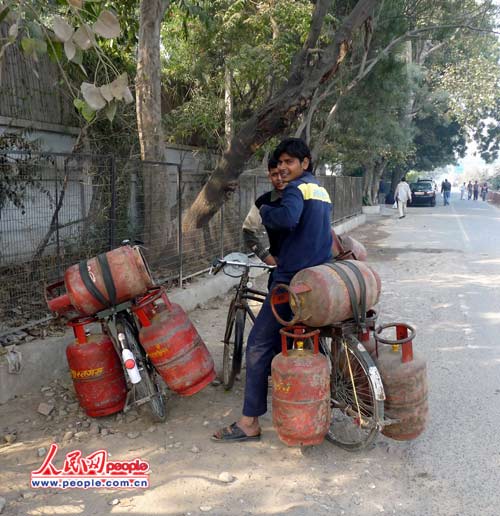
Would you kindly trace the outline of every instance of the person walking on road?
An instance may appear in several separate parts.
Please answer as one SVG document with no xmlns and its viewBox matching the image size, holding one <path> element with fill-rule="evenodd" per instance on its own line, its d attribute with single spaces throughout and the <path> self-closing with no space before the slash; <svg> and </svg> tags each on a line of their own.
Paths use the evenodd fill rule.
<svg viewBox="0 0 500 516">
<path fill-rule="evenodd" d="M 478 200 L 479 190 L 479 185 L 477 180 L 476 180 L 473 186 L 473 199 L 474 201 Z"/>
<path fill-rule="evenodd" d="M 446 178 L 442 183 L 441 188 L 441 192 L 443 196 L 444 204 L 445 206 L 450 204 L 449 199 L 450 201 L 451 189 L 451 184 Z"/>
<path fill-rule="evenodd" d="M 327 190 L 321 186 L 312 173 L 311 151 L 303 140 L 296 138 L 288 138 L 281 142 L 275 150 L 273 155 L 278 161 L 278 170 L 284 174 L 283 178 L 287 185 L 282 194 L 280 206 L 264 204 L 259 209 L 264 227 L 286 232 L 287 236 L 281 243 L 272 287 L 278 283 L 289 284 L 294 275 L 300 270 L 329 262 L 332 258 L 332 238 L 330 220 L 332 204 Z M 242 415 L 239 420 L 226 427 L 218 429 L 211 438 L 216 442 L 255 441 L 260 439 L 261 433 L 259 418 L 267 412 L 268 379 L 271 363 L 281 343 L 279 331 L 282 327 L 273 315 L 268 294 L 256 319 L 247 341 L 246 358 L 246 378 L 244 400 Z M 292 313 L 289 306 L 281 305 L 280 315 L 285 318 L 290 317 Z"/>
<path fill-rule="evenodd" d="M 402 177 L 396 188 L 395 193 L 395 198 L 397 201 L 399 212 L 399 219 L 406 217 L 407 203 L 412 200 L 412 195 L 411 190 L 407 182 L 405 177 Z"/>
<path fill-rule="evenodd" d="M 488 191 L 488 186 L 486 182 L 481 186 L 481 197 L 483 201 L 486 201 L 486 199 Z"/>
<path fill-rule="evenodd" d="M 459 199 L 464 200 L 465 193 L 467 189 L 465 181 L 461 186 L 460 188 L 461 198 Z"/>
<path fill-rule="evenodd" d="M 469 201 L 472 197 L 473 191 L 473 186 L 471 181 L 470 180 L 467 186 L 468 195 L 468 199 Z"/>
</svg>

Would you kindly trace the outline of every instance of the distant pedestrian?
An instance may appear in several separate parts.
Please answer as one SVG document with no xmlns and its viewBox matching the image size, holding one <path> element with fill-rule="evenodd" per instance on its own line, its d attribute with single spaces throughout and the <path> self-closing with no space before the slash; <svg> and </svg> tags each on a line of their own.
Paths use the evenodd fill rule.
<svg viewBox="0 0 500 516">
<path fill-rule="evenodd" d="M 465 182 L 461 185 L 460 190 L 461 196 L 461 200 L 464 200 L 465 193 L 467 189 L 466 183 Z"/>
<path fill-rule="evenodd" d="M 483 201 L 486 201 L 486 199 L 488 191 L 488 186 L 486 182 L 481 186 L 481 197 Z"/>
<path fill-rule="evenodd" d="M 473 199 L 474 201 L 478 200 L 479 192 L 479 185 L 477 180 L 476 180 L 473 186 Z"/>
<path fill-rule="evenodd" d="M 441 188 L 441 192 L 443 196 L 444 204 L 445 206 L 450 204 L 449 199 L 450 201 L 451 189 L 451 184 L 446 178 L 442 183 Z"/>
<path fill-rule="evenodd" d="M 407 202 L 412 200 L 412 195 L 411 190 L 404 176 L 396 187 L 395 194 L 395 198 L 397 202 L 399 211 L 400 219 L 406 217 L 406 212 Z"/>
<path fill-rule="evenodd" d="M 473 191 L 473 186 L 471 181 L 470 180 L 467 186 L 468 195 L 468 199 L 469 201 L 472 197 Z"/>
</svg>

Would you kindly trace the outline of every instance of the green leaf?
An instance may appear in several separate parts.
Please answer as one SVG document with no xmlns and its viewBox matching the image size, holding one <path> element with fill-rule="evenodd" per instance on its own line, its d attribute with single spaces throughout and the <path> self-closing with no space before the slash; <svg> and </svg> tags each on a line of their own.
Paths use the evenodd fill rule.
<svg viewBox="0 0 500 516">
<path fill-rule="evenodd" d="M 35 39 L 35 52 L 38 54 L 42 54 L 47 53 L 47 44 L 45 40 L 41 39 Z"/>
<path fill-rule="evenodd" d="M 85 105 L 85 103 L 82 99 L 76 98 L 73 101 L 74 106 L 80 111 L 82 110 Z"/>
<path fill-rule="evenodd" d="M 82 115 L 85 119 L 86 121 L 90 123 L 95 117 L 96 114 L 94 110 L 92 110 L 92 108 L 86 104 L 85 105 L 81 111 Z"/>
<path fill-rule="evenodd" d="M 76 52 L 74 56 L 71 60 L 72 62 L 81 66 L 83 62 L 83 51 L 79 48 L 77 46 L 76 51 Z"/>
<path fill-rule="evenodd" d="M 27 23 L 30 35 L 35 39 L 44 39 L 44 33 L 39 23 L 35 21 L 31 21 Z"/>
<path fill-rule="evenodd" d="M 64 54 L 63 45 L 61 42 L 52 41 L 52 44 L 47 46 L 47 53 L 50 59 L 55 62 L 63 60 L 62 59 Z"/>
<path fill-rule="evenodd" d="M 24 53 L 29 56 L 33 55 L 35 52 L 36 45 L 36 41 L 32 38 L 23 37 L 21 40 L 21 46 Z"/>
<path fill-rule="evenodd" d="M 7 6 L 0 11 L 0 23 L 5 19 L 8 14 L 10 10 L 11 9 Z"/>
<path fill-rule="evenodd" d="M 116 102 L 112 101 L 114 102 L 109 103 L 106 108 L 105 111 L 106 116 L 110 122 L 112 122 L 116 114 L 117 106 Z"/>
<path fill-rule="evenodd" d="M 95 111 L 83 100 L 79 98 L 74 98 L 73 103 L 76 108 L 85 119 L 86 121 L 90 123 L 95 117 Z"/>
</svg>

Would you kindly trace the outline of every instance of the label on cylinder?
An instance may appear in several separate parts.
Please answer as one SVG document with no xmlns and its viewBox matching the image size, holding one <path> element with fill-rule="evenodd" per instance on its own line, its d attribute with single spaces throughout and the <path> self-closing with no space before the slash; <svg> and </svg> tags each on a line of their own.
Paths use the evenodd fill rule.
<svg viewBox="0 0 500 516">
<path fill-rule="evenodd" d="M 71 369 L 71 374 L 72 378 L 77 379 L 96 377 L 100 376 L 103 372 L 103 367 L 98 368 L 85 370 L 75 370 Z"/>
</svg>

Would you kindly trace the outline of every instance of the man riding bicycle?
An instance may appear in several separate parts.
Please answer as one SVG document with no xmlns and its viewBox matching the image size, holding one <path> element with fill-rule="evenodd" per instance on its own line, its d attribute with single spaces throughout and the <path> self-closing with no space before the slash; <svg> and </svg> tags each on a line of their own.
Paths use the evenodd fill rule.
<svg viewBox="0 0 500 516">
<path fill-rule="evenodd" d="M 332 237 L 330 223 L 332 204 L 328 193 L 318 182 L 312 173 L 311 152 L 303 140 L 295 138 L 288 138 L 280 143 L 272 155 L 277 161 L 279 171 L 284 175 L 283 179 L 287 186 L 282 192 L 281 202 L 277 206 L 263 204 L 259 211 L 264 226 L 283 233 L 284 237 L 277 258 L 277 266 L 272 286 L 278 283 L 289 283 L 294 275 L 300 270 L 330 261 L 332 257 Z M 279 329 L 282 327 L 274 317 L 270 304 L 270 294 L 268 294 L 248 338 L 247 351 L 247 367 L 243 414 L 239 421 L 217 431 L 212 438 L 219 442 L 230 442 L 260 439 L 261 431 L 258 418 L 267 411 L 268 376 L 272 359 L 280 345 Z M 287 317 L 291 314 L 289 307 L 281 306 L 282 317 Z"/>
</svg>

